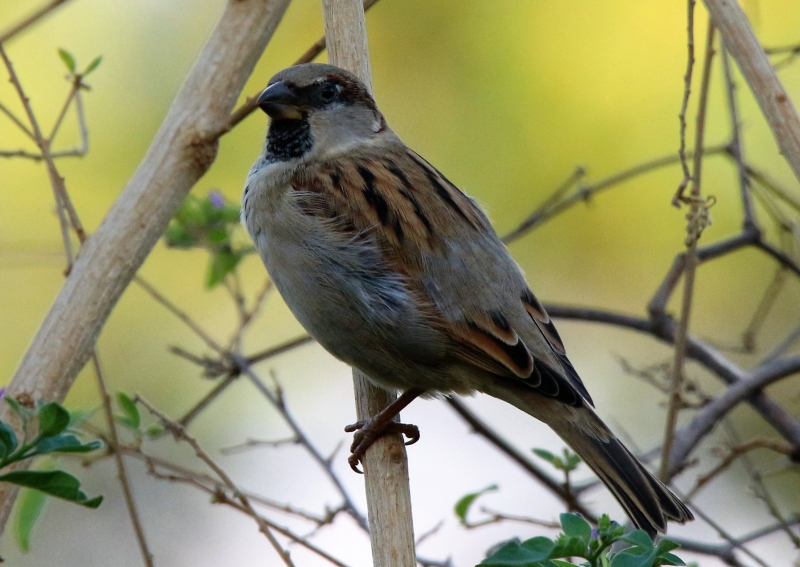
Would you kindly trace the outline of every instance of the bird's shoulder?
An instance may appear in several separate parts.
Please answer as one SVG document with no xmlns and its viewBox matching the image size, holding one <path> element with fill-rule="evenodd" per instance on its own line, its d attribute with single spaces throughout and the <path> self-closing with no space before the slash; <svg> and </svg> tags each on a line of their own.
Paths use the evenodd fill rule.
<svg viewBox="0 0 800 567">
<path fill-rule="evenodd" d="M 477 234 L 492 229 L 486 217 L 476 204 L 419 155 L 398 141 L 388 138 L 384 144 L 364 144 L 339 155 L 305 164 L 295 170 L 291 183 L 291 190 L 301 193 L 297 201 L 307 214 L 325 219 L 339 218 L 345 221 L 341 226 L 346 230 L 370 231 L 386 250 L 410 255 L 435 248 L 445 239 L 461 237 L 465 230 Z"/>
</svg>

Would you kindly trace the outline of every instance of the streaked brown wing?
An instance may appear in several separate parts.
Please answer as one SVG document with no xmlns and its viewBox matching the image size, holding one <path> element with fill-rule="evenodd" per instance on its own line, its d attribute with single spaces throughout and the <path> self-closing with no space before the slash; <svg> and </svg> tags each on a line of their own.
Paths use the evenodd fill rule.
<svg viewBox="0 0 800 567">
<path fill-rule="evenodd" d="M 305 213 L 327 219 L 342 232 L 342 239 L 369 237 L 376 240 L 386 261 L 398 272 L 407 275 L 410 289 L 435 326 L 449 339 L 453 356 L 491 373 L 522 381 L 546 395 L 577 406 L 592 399 L 566 356 L 560 337 L 545 310 L 523 282 L 518 295 L 519 307 L 526 311 L 532 323 L 516 330 L 501 309 L 467 306 L 459 318 L 446 317 L 420 281 L 420 277 L 436 253 L 450 253 L 446 243 L 448 239 L 497 237 L 487 218 L 474 203 L 421 157 L 404 147 L 396 151 L 354 160 L 329 162 L 304 169 L 304 177 L 298 177 L 293 185 Z M 532 334 L 542 337 L 538 341 L 549 350 L 537 358 Z M 523 338 L 527 333 L 530 345 Z"/>
</svg>

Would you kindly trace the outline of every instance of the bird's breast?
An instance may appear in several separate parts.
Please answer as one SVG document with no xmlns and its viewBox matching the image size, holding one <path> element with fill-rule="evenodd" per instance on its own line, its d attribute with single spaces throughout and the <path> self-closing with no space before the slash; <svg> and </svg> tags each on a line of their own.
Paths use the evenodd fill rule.
<svg viewBox="0 0 800 567">
<path fill-rule="evenodd" d="M 411 349 L 419 361 L 433 360 L 441 356 L 441 341 L 427 325 L 416 299 L 409 291 L 405 277 L 387 266 L 375 241 L 364 233 L 345 239 L 328 223 L 318 217 L 305 214 L 302 203 L 289 184 L 281 192 L 271 185 L 272 197 L 265 197 L 259 192 L 266 190 L 263 184 L 250 186 L 245 216 L 245 222 L 258 251 L 283 299 L 303 327 L 324 347 L 338 358 L 367 372 L 389 385 L 404 387 L 401 377 L 385 375 L 404 371 L 387 362 L 398 357 L 395 351 Z"/>
</svg>

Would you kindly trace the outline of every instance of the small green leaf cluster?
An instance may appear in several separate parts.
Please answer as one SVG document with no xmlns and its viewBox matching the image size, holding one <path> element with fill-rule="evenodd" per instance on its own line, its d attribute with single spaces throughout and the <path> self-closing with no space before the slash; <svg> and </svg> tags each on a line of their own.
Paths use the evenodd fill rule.
<svg viewBox="0 0 800 567">
<path fill-rule="evenodd" d="M 570 472 L 576 469 L 577 467 L 582 461 L 578 455 L 566 448 L 563 449 L 562 456 L 558 456 L 546 450 L 538 448 L 535 448 L 531 451 L 539 457 L 548 462 L 557 469 L 566 472 Z"/>
<path fill-rule="evenodd" d="M 489 492 L 497 490 L 498 486 L 494 484 L 475 492 L 470 493 L 462 497 L 455 505 L 455 513 L 462 525 L 468 525 L 467 515 L 471 506 L 478 497 Z"/>
<path fill-rule="evenodd" d="M 16 400 L 6 397 L 5 400 L 22 421 L 24 435 L 20 442 L 13 429 L 0 420 L 0 470 L 14 463 L 40 455 L 90 452 L 101 447 L 99 440 L 83 444 L 76 436 L 69 432 L 74 420 L 67 410 L 57 403 L 38 404 L 31 408 L 22 405 Z M 57 470 L 37 471 L 13 471 L 0 475 L 0 481 L 10 482 L 19 486 L 29 488 L 91 508 L 97 508 L 103 500 L 101 496 L 90 499 L 80 489 L 80 483 L 75 477 L 63 471 Z M 38 433 L 32 440 L 28 440 L 29 426 L 38 419 Z"/>
<path fill-rule="evenodd" d="M 566 567 L 574 564 L 562 560 L 569 558 L 581 558 L 587 560 L 579 565 L 586 567 L 656 567 L 664 565 L 681 566 L 686 563 L 670 552 L 680 546 L 667 539 L 662 539 L 655 545 L 646 532 L 638 530 L 625 534 L 623 527 L 612 521 L 604 514 L 600 519 L 596 529 L 592 529 L 591 525 L 578 514 L 565 513 L 560 516 L 563 533 L 558 536 L 556 540 L 541 536 L 532 538 L 521 543 L 508 542 L 478 565 L 488 567 Z M 624 542 L 631 545 L 616 553 L 610 551 L 611 546 L 618 542 Z"/>
<path fill-rule="evenodd" d="M 235 243 L 233 239 L 233 231 L 239 225 L 240 206 L 226 202 L 218 192 L 212 192 L 205 200 L 192 195 L 188 196 L 168 225 L 164 235 L 167 246 L 179 248 L 203 248 L 210 251 L 211 258 L 207 272 L 206 288 L 213 288 L 223 281 L 227 275 L 233 272 L 244 257 L 254 251 L 252 247 Z"/>
<path fill-rule="evenodd" d="M 83 83 L 81 80 L 97 69 L 102 61 L 102 56 L 95 57 L 87 66 L 83 71 L 77 71 L 77 65 L 75 57 L 68 51 L 62 48 L 58 49 L 59 56 L 69 71 L 69 80 L 74 81 L 76 86 L 89 91 L 89 86 Z"/>
<path fill-rule="evenodd" d="M 114 416 L 115 421 L 130 430 L 140 439 L 142 434 L 153 437 L 159 435 L 163 432 L 163 428 L 159 425 L 152 425 L 143 430 L 141 428 L 141 418 L 138 408 L 133 400 L 126 394 L 122 392 L 117 392 L 117 403 L 122 413 Z"/>
</svg>

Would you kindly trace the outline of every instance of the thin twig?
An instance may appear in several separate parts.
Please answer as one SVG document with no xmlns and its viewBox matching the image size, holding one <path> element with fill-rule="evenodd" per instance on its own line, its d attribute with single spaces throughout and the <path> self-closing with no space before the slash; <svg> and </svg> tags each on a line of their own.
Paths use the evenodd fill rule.
<svg viewBox="0 0 800 567">
<path fill-rule="evenodd" d="M 238 375 L 231 373 L 223 379 L 207 394 L 196 404 L 179 419 L 176 421 L 186 428 L 197 416 L 201 411 L 207 407 L 225 390 L 238 378 Z"/>
<path fill-rule="evenodd" d="M 760 331 L 786 282 L 787 270 L 782 264 L 776 270 L 772 280 L 765 290 L 760 301 L 756 308 L 750 321 L 742 335 L 742 342 L 745 352 L 752 352 L 756 346 L 756 336 Z"/>
<path fill-rule="evenodd" d="M 114 416 L 111 404 L 111 398 L 108 392 L 99 359 L 95 351 L 92 359 L 109 433 L 109 441 L 108 448 L 114 459 L 117 469 L 119 482 L 125 499 L 126 505 L 144 564 L 148 567 L 154 567 L 153 556 L 149 549 L 133 495 L 122 455 L 119 450 L 120 445 Z"/>
<path fill-rule="evenodd" d="M 0 102 L 0 111 L 4 114 L 21 130 L 32 140 L 36 141 L 34 135 L 30 130 L 23 122 L 5 106 Z M 40 155 L 37 159 L 41 159 Z"/>
<path fill-rule="evenodd" d="M 489 509 L 481 506 L 480 511 L 490 516 L 486 519 L 475 522 L 464 522 L 460 525 L 468 529 L 473 529 L 482 527 L 488 525 L 509 521 L 529 524 L 551 529 L 558 529 L 562 526 L 556 522 L 551 522 L 529 517 L 514 515 Z"/>
<path fill-rule="evenodd" d="M 748 452 L 762 448 L 766 448 L 783 454 L 790 455 L 794 448 L 789 444 L 781 440 L 763 437 L 757 437 L 747 442 L 729 446 L 726 455 L 713 469 L 697 478 L 695 485 L 686 497 L 692 499 L 696 493 L 729 467 L 736 459 Z"/>
<path fill-rule="evenodd" d="M 609 176 L 597 182 L 585 185 L 579 185 L 576 192 L 569 196 L 562 199 L 548 207 L 541 205 L 519 225 L 501 238 L 505 244 L 509 244 L 517 240 L 538 226 L 578 204 L 586 202 L 597 194 L 621 184 L 634 178 L 680 162 L 680 157 L 674 154 L 670 154 L 637 165 Z M 708 156 L 723 154 L 727 152 L 727 145 L 719 145 L 705 148 L 703 155 Z M 689 151 L 688 156 L 692 157 L 695 153 Z M 558 192 L 561 186 L 554 191 Z M 550 197 L 546 202 L 550 202 Z"/>
<path fill-rule="evenodd" d="M 188 480 L 190 479 L 201 485 L 211 493 L 216 493 L 227 488 L 221 481 L 206 474 L 200 473 L 169 461 L 144 453 L 139 446 L 120 445 L 119 449 L 121 453 L 143 461 L 147 466 L 150 473 L 152 468 L 157 466 L 176 474 Z M 322 517 L 249 491 L 242 492 L 254 503 L 271 509 L 280 512 L 306 520 L 318 525 L 324 523 L 330 523 L 329 517 Z"/>
<path fill-rule="evenodd" d="M 183 426 L 171 420 L 139 395 L 137 395 L 134 401 L 143 405 L 150 413 L 161 421 L 162 425 L 179 439 L 183 440 L 192 447 L 195 453 L 222 481 L 241 503 L 241 507 L 258 523 L 260 531 L 264 534 L 279 556 L 287 567 L 295 567 L 288 552 L 282 548 L 280 544 L 275 538 L 266 520 L 254 510 L 247 496 L 242 493 L 227 474 L 210 456 L 191 435 L 189 435 Z"/>
<path fill-rule="evenodd" d="M 347 511 L 365 532 L 369 531 L 367 520 L 358 510 L 341 481 L 334 472 L 330 461 L 323 456 L 319 450 L 315 447 L 289 411 L 283 400 L 282 394 L 277 394 L 268 388 L 245 360 L 240 360 L 242 373 L 247 376 L 256 388 L 273 406 L 279 412 L 298 440 L 327 475 L 336 488 L 343 500 Z"/>
<path fill-rule="evenodd" d="M 480 435 L 518 464 L 527 472 L 566 504 L 568 508 L 578 512 L 591 521 L 596 521 L 596 517 L 578 500 L 577 495 L 573 492 L 565 490 L 564 486 L 523 455 L 468 408 L 465 404 L 455 397 L 449 397 L 444 399 L 449 406 L 468 423 L 474 432 Z"/>
<path fill-rule="evenodd" d="M 770 362 L 777 359 L 793 346 L 800 338 L 800 324 L 789 333 L 783 341 L 777 345 L 763 358 L 762 363 Z"/>
<path fill-rule="evenodd" d="M 38 9 L 27 17 L 4 32 L 0 33 L 0 44 L 6 42 L 13 37 L 29 27 L 68 1 L 69 0 L 52 0 L 51 2 Z"/>
<path fill-rule="evenodd" d="M 444 520 L 440 520 L 435 526 L 419 535 L 416 539 L 415 544 L 417 548 L 420 544 L 434 535 L 442 528 L 445 522 Z"/>
<path fill-rule="evenodd" d="M 694 16 L 695 0 L 687 0 L 687 65 L 684 77 L 684 91 L 679 118 L 679 132 L 680 144 L 678 154 L 683 174 L 683 178 L 680 183 L 673 201 L 673 205 L 678 206 L 685 190 L 692 178 L 686 154 L 686 130 L 687 126 L 686 117 L 691 91 L 692 78 L 695 59 L 694 56 Z M 702 147 L 697 149 L 702 152 Z"/>
<path fill-rule="evenodd" d="M 221 354 L 225 354 L 226 350 L 222 346 L 203 330 L 203 328 L 198 324 L 184 311 L 179 308 L 172 302 L 157 290 L 154 286 L 137 274 L 133 280 L 155 300 L 166 308 L 177 317 L 211 348 Z"/>
<path fill-rule="evenodd" d="M 296 437 L 291 437 L 289 438 L 274 440 L 263 440 L 248 438 L 245 442 L 229 447 L 222 448 L 220 452 L 225 455 L 230 455 L 245 452 L 260 447 L 270 447 L 274 448 L 290 444 L 294 445 L 300 443 Z"/>
<path fill-rule="evenodd" d="M 770 567 L 767 563 L 755 554 L 745 546 L 745 542 L 741 542 L 735 538 L 723 528 L 707 514 L 694 503 L 691 510 L 716 531 L 718 535 L 728 542 L 732 548 L 738 549 L 747 555 L 762 567 Z M 684 499 L 683 495 L 679 494 L 677 495 Z"/>
<path fill-rule="evenodd" d="M 1 42 L 0 44 L 0 56 L 3 60 L 9 75 L 10 80 L 16 91 L 23 105 L 36 143 L 46 163 L 56 203 L 56 208 L 60 224 L 62 236 L 62 241 L 67 257 L 67 265 L 65 269 L 66 275 L 71 271 L 73 254 L 71 241 L 69 235 L 69 227 L 66 214 L 68 199 L 63 179 L 58 173 L 50 155 L 49 141 L 44 138 L 33 110 L 10 60 L 7 55 Z M 77 221 L 72 223 L 76 229 L 81 224 Z"/>
<path fill-rule="evenodd" d="M 722 59 L 731 129 L 731 141 L 729 147 L 729 153 L 736 162 L 744 218 L 743 227 L 744 232 L 757 227 L 757 223 L 751 195 L 749 191 L 749 180 L 744 162 L 741 135 L 741 128 L 736 93 L 737 89 L 730 63 L 730 56 L 723 44 L 722 49 Z"/>
<path fill-rule="evenodd" d="M 226 497 L 218 499 L 218 503 L 228 505 L 253 517 L 261 524 L 285 536 L 295 542 L 305 547 L 338 567 L 348 567 L 345 563 L 335 558 L 303 537 L 297 535 L 286 528 L 278 525 L 264 517 L 254 513 L 251 514 L 249 510 L 244 506 Z"/>
<path fill-rule="evenodd" d="M 213 503 L 227 505 L 252 517 L 248 510 L 233 499 L 237 495 L 231 496 L 226 486 L 209 477 L 189 471 L 185 474 L 183 469 L 173 464 L 164 462 L 144 454 L 132 448 L 130 453 L 145 461 L 148 467 L 148 473 L 156 479 L 172 482 L 188 484 L 210 495 Z M 347 567 L 346 565 L 309 541 L 309 536 L 302 537 L 262 516 L 258 516 L 258 519 L 272 529 L 339 567 Z M 283 507 L 276 507 L 262 497 L 248 493 L 242 493 L 255 502 L 266 505 L 277 510 L 301 517 L 314 522 L 320 527 L 331 523 L 338 510 L 332 510 L 323 518 L 317 518 L 287 506 Z M 162 467 L 168 470 L 177 469 L 179 474 L 166 474 L 156 470 L 156 466 Z M 212 484 L 209 487 L 205 483 Z"/>
<path fill-rule="evenodd" d="M 711 64 L 714 53 L 714 24 L 709 22 L 699 104 L 697 115 L 695 150 L 693 166 L 691 200 L 691 210 L 689 214 L 688 241 L 684 273 L 683 300 L 679 327 L 676 340 L 672 385 L 665 428 L 662 457 L 659 476 L 666 481 L 670 465 L 669 461 L 681 398 L 683 375 L 683 366 L 685 358 L 689 321 L 691 311 L 697 262 L 697 242 L 704 226 L 698 225 L 696 219 L 700 219 L 704 211 L 705 203 L 701 197 L 701 172 L 704 142 L 706 111 L 711 71 Z M 683 199 L 681 188 L 672 203 L 679 202 Z"/>
<path fill-rule="evenodd" d="M 170 347 L 172 352 L 188 359 L 204 368 L 204 375 L 210 378 L 219 377 L 223 372 L 228 371 L 228 375 L 178 420 L 185 428 L 204 409 L 212 402 L 240 376 L 242 370 L 237 366 L 230 368 L 231 362 L 227 359 L 223 362 L 210 359 L 197 357 L 176 347 Z M 311 337 L 307 336 L 291 340 L 271 348 L 245 359 L 248 364 L 265 361 L 314 341 Z"/>
<path fill-rule="evenodd" d="M 690 337 L 687 342 L 687 357 L 696 360 L 714 374 L 736 390 L 730 393 L 731 387 L 720 397 L 730 396 L 721 403 L 719 397 L 702 409 L 704 413 L 713 404 L 724 404 L 724 408 L 717 405 L 715 411 L 723 410 L 721 414 L 725 413 L 741 401 L 747 400 L 770 425 L 792 444 L 800 447 L 800 422 L 758 389 L 769 383 L 800 371 L 800 355 L 763 364 L 748 374 L 709 345 L 695 338 Z M 643 332 L 674 346 L 676 331 L 676 325 L 673 320 L 667 319 L 663 322 L 596 309 L 568 306 L 546 303 L 545 308 L 551 317 L 612 325 Z M 702 436 L 692 436 L 694 445 Z M 715 423 L 712 419 L 708 425 Z"/>
<path fill-rule="evenodd" d="M 783 530 L 791 541 L 795 548 L 800 548 L 800 540 L 791 530 L 777 503 L 771 494 L 763 479 L 762 474 L 753 463 L 748 453 L 746 452 L 741 455 L 741 462 L 745 470 L 753 483 L 753 487 L 756 497 L 764 502 L 770 514 L 775 519 L 784 526 Z M 736 444 L 742 444 L 742 440 L 729 418 L 722 421 L 728 434 Z M 791 454 L 793 452 L 790 447 L 787 454 Z"/>
</svg>

